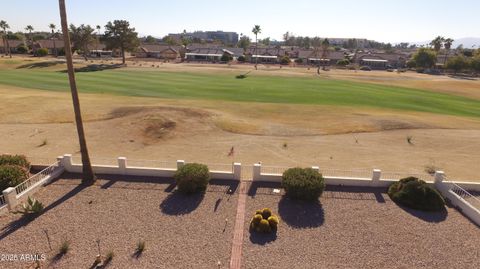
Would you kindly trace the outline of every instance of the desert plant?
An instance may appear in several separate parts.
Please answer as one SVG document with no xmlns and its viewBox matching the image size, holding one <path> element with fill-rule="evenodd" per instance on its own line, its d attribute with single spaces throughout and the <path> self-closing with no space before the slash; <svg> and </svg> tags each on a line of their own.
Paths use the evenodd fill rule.
<svg viewBox="0 0 480 269">
<path fill-rule="evenodd" d="M 20 212 L 23 214 L 31 214 L 36 215 L 40 214 L 43 210 L 44 209 L 44 205 L 40 202 L 34 198 L 32 198 L 29 196 L 27 200 L 27 203 L 22 205 L 23 211 Z"/>
<path fill-rule="evenodd" d="M 58 255 L 59 254 L 61 256 L 66 255 L 70 249 L 70 245 L 69 241 L 65 240 L 64 240 L 61 245 L 59 249 Z"/>
<path fill-rule="evenodd" d="M 237 59 L 237 61 L 241 62 L 245 62 L 246 59 L 245 56 L 241 55 L 243 56 L 239 56 Z"/>
<path fill-rule="evenodd" d="M 267 208 L 263 208 L 265 209 L 262 209 L 262 214 L 261 214 L 263 219 L 268 219 L 272 214 L 272 213 L 271 209 Z"/>
<path fill-rule="evenodd" d="M 210 179 L 209 169 L 206 165 L 195 163 L 190 163 L 184 165 L 178 169 L 174 176 L 177 184 L 178 190 L 185 193 L 192 193 L 205 191 L 206 188 Z"/>
<path fill-rule="evenodd" d="M 325 189 L 325 185 L 324 180 L 321 174 L 317 171 L 311 168 L 300 168 L 291 168 L 287 170 L 283 173 L 282 180 L 282 186 L 285 190 L 287 195 L 288 196 L 294 199 L 313 201 L 317 200 L 321 195 Z"/>
<path fill-rule="evenodd" d="M 104 265 L 108 265 L 113 259 L 115 255 L 113 251 L 111 250 L 110 250 L 105 257 Z"/>
<path fill-rule="evenodd" d="M 264 219 L 262 219 L 258 225 L 257 227 L 257 231 L 259 232 L 268 233 L 272 231 L 272 228 L 271 228 L 268 220 Z"/>
<path fill-rule="evenodd" d="M 143 251 L 145 250 L 145 241 L 141 240 L 140 239 L 137 243 L 136 249 L 136 253 L 140 254 L 144 252 Z"/>
<path fill-rule="evenodd" d="M 0 166 L 7 165 L 14 165 L 23 167 L 28 170 L 30 169 L 30 163 L 24 155 L 14 155 L 2 154 L 4 155 L 0 155 Z"/>
<path fill-rule="evenodd" d="M 279 222 L 279 220 L 277 216 L 273 215 L 269 217 L 267 218 L 269 219 L 267 219 L 271 228 L 273 229 L 277 229 Z"/>
<path fill-rule="evenodd" d="M 411 145 L 413 145 L 413 137 L 409 135 L 409 136 L 406 137 L 407 143 Z"/>
<path fill-rule="evenodd" d="M 250 231 L 252 232 L 254 231 L 264 233 L 268 233 L 274 231 L 276 231 L 277 227 L 278 227 L 279 221 L 278 217 L 276 215 L 272 214 L 272 212 L 269 208 L 265 208 L 260 210 L 256 210 L 255 214 L 251 220 L 250 225 Z"/>
<path fill-rule="evenodd" d="M 388 194 L 392 200 L 407 207 L 427 211 L 438 211 L 444 209 L 445 202 L 443 198 L 437 190 L 430 186 L 424 181 L 414 177 L 408 177 L 400 180 L 394 183 L 390 186 L 388 190 Z"/>
<path fill-rule="evenodd" d="M 0 166 L 0 192 L 4 190 L 9 187 L 14 187 L 26 180 L 28 177 L 28 173 L 23 167 L 14 165 L 2 165 L 4 166 Z"/>
</svg>

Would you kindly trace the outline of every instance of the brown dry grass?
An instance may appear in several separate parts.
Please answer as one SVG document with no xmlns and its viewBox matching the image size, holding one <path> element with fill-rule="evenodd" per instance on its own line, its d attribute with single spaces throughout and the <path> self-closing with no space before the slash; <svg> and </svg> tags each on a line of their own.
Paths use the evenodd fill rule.
<svg viewBox="0 0 480 269">
<path fill-rule="evenodd" d="M 248 164 L 260 161 L 276 165 L 316 165 L 340 168 L 379 168 L 385 170 L 422 172 L 426 166 L 433 162 L 453 178 L 479 180 L 473 169 L 480 160 L 480 156 L 474 153 L 480 151 L 480 121 L 466 118 L 413 112 L 307 105 L 275 104 L 193 100 L 170 100 L 155 98 L 130 97 L 99 94 L 81 94 L 82 110 L 86 125 L 87 138 L 92 154 L 98 157 L 117 157 L 121 155 L 137 159 L 151 159 L 168 160 L 183 159 L 202 162 L 227 163 L 235 160 Z M 2 85 L 0 89 L 0 135 L 5 138 L 0 141 L 0 151 L 50 158 L 66 153 L 78 153 L 71 98 L 68 92 L 53 92 L 21 89 Z M 413 83 L 420 79 L 428 81 L 432 90 L 445 91 L 446 82 L 455 83 L 454 78 L 434 77 L 413 73 L 401 74 L 382 72 L 331 71 L 325 75 L 340 78 L 350 75 L 372 82 L 399 83 Z M 172 64 L 162 64 L 159 69 L 166 71 L 211 72 L 244 72 L 252 66 Z M 269 69 L 262 67 L 261 72 L 277 75 L 312 75 L 310 70 L 295 68 Z M 478 81 L 461 81 L 471 86 L 471 93 L 479 92 L 474 87 Z M 235 146 L 235 157 L 226 157 L 231 146 Z M 406 142 L 406 136 L 414 136 L 414 146 Z M 49 144 L 38 147 L 46 138 Z M 456 94 L 467 95 L 463 90 L 458 90 Z M 288 148 L 283 147 L 284 142 L 288 144 Z M 398 75 L 403 79 L 395 80 Z"/>
</svg>

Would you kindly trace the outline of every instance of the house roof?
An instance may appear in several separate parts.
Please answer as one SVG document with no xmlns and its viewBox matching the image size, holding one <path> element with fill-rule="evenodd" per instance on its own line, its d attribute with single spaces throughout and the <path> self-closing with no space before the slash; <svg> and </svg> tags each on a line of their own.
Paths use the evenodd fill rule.
<svg viewBox="0 0 480 269">
<path fill-rule="evenodd" d="M 178 53 L 181 47 L 179 46 L 174 46 L 155 44 L 144 44 L 140 46 L 140 49 L 145 52 L 162 52 L 166 50 L 171 50 Z"/>
<path fill-rule="evenodd" d="M 25 42 L 21 40 L 8 40 L 9 47 L 12 48 L 17 47 L 22 44 L 25 44 Z M 2 42 L 0 42 L 0 47 L 4 47 L 4 43 Z"/>
</svg>

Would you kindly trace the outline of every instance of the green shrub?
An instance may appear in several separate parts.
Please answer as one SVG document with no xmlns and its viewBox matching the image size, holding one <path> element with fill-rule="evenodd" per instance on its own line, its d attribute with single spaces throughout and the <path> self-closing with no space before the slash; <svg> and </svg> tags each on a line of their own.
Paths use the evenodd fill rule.
<svg viewBox="0 0 480 269">
<path fill-rule="evenodd" d="M 321 174 L 311 168 L 300 168 L 291 168 L 287 170 L 283 173 L 282 180 L 282 186 L 285 190 L 287 195 L 288 196 L 294 199 L 313 201 L 317 200 L 321 195 L 325 189 L 325 185 L 324 180 Z"/>
<path fill-rule="evenodd" d="M 346 66 L 350 64 L 350 61 L 347 59 L 340 59 L 342 60 L 338 60 L 336 64 L 340 66 Z"/>
<path fill-rule="evenodd" d="M 206 188 L 210 179 L 209 170 L 207 166 L 202 164 L 194 163 L 184 164 L 175 174 L 174 177 L 177 184 L 178 190 L 185 193 L 192 193 L 205 191 Z"/>
<path fill-rule="evenodd" d="M 256 210 L 254 217 L 251 219 L 250 226 L 250 231 L 253 232 L 269 233 L 273 231 L 276 231 L 279 223 L 279 219 L 276 215 L 272 214 L 272 212 L 269 208 L 265 208 L 261 210 Z"/>
<path fill-rule="evenodd" d="M 246 60 L 245 56 L 241 55 L 243 56 L 239 56 L 237 59 L 238 62 L 245 62 Z"/>
<path fill-rule="evenodd" d="M 4 155 L 0 155 L 0 166 L 7 165 L 14 165 L 23 167 L 27 170 L 31 169 L 30 168 L 30 164 L 24 155 L 12 155 L 2 154 Z"/>
<path fill-rule="evenodd" d="M 26 54 L 28 52 L 28 48 L 23 44 L 21 44 L 17 46 L 17 52 L 21 54 Z"/>
<path fill-rule="evenodd" d="M 303 62 L 303 59 L 301 58 L 297 58 L 296 60 L 295 58 L 295 63 L 300 64 L 304 63 Z"/>
<path fill-rule="evenodd" d="M 445 205 L 445 201 L 438 191 L 432 187 L 426 184 L 426 182 L 417 178 L 413 177 L 402 178 L 400 181 L 394 183 L 390 186 L 388 190 L 388 194 L 392 200 L 400 204 L 410 208 L 422 210 L 427 211 L 438 211 L 443 209 Z"/>
<path fill-rule="evenodd" d="M 37 49 L 35 53 L 37 55 L 35 56 L 42 57 L 47 56 L 48 54 L 48 49 L 44 48 L 39 48 L 41 49 Z"/>
<path fill-rule="evenodd" d="M 9 187 L 14 187 L 21 183 L 27 179 L 28 179 L 28 173 L 23 167 L 12 165 L 2 165 L 4 166 L 0 166 L 0 191 L 2 191 Z"/>
<path fill-rule="evenodd" d="M 291 61 L 289 57 L 287 56 L 283 56 L 282 58 L 281 56 L 280 63 L 280 64 L 285 65 L 291 64 L 290 63 Z"/>
<path fill-rule="evenodd" d="M 233 60 L 233 57 L 231 55 L 224 53 L 226 54 L 223 54 L 220 60 L 223 62 L 228 62 Z"/>
</svg>

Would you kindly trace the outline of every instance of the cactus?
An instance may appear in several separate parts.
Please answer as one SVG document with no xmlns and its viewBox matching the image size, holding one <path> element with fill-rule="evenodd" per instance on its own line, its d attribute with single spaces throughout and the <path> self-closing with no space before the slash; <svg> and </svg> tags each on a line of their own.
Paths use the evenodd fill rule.
<svg viewBox="0 0 480 269">
<path fill-rule="evenodd" d="M 267 233 L 271 232 L 271 228 L 269 223 L 268 220 L 264 219 L 263 218 L 260 222 L 258 227 L 259 227 L 260 232 Z"/>
<path fill-rule="evenodd" d="M 268 218 L 268 220 L 269 224 L 272 229 L 272 230 L 276 230 L 279 223 L 279 220 L 277 216 L 275 215 L 273 215 Z"/>
<path fill-rule="evenodd" d="M 265 208 L 263 209 L 261 214 L 262 214 L 263 219 L 267 220 L 272 214 L 272 213 L 271 209 L 267 208 Z"/>
</svg>

